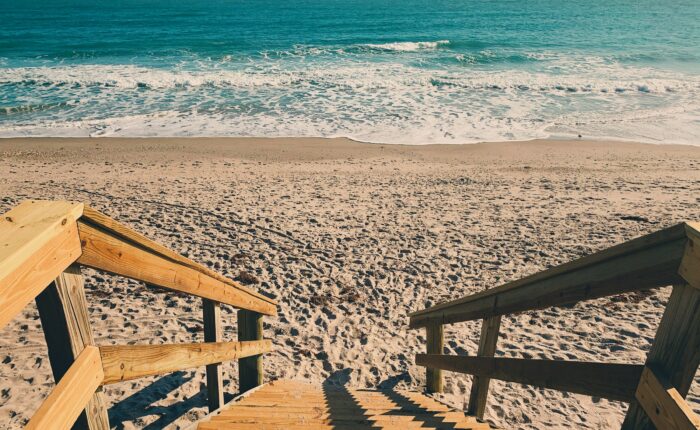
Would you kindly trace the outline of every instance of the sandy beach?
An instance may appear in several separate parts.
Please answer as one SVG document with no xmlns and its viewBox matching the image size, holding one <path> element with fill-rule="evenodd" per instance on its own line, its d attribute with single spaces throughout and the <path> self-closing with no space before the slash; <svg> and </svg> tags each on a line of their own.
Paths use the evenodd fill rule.
<svg viewBox="0 0 700 430">
<path fill-rule="evenodd" d="M 700 220 L 700 147 L 593 141 L 553 141 L 415 146 L 365 144 L 343 139 L 168 139 L 0 139 L 0 211 L 4 212 L 26 199 L 80 200 L 182 254 L 280 301 L 279 317 L 265 319 L 265 335 L 274 342 L 274 352 L 265 357 L 265 377 L 345 382 L 352 387 L 424 387 L 425 369 L 414 364 L 414 356 L 425 349 L 425 332 L 408 330 L 408 312 L 477 292 L 685 220 Z M 498 345 L 498 356 L 629 363 L 643 363 L 670 292 L 668 288 L 505 317 Z M 202 342 L 201 300 L 84 269 L 91 321 L 98 344 Z M 626 404 L 493 381 L 486 418 L 497 426 L 510 429 L 606 429 L 619 426 L 627 408 Z M 110 404 L 110 423 L 118 429 L 180 428 L 205 415 L 204 368 L 107 386 L 105 392 Z M 36 308 L 32 305 L 0 332 L 0 429 L 20 429 L 54 385 Z M 480 322 L 451 325 L 446 332 L 446 354 L 476 354 Z M 462 408 L 468 399 L 470 376 L 447 373 L 444 401 Z M 224 307 L 225 340 L 236 340 L 235 309 Z M 228 394 L 237 394 L 237 364 L 223 365 Z M 700 412 L 700 390 L 697 376 L 687 401 Z"/>
</svg>

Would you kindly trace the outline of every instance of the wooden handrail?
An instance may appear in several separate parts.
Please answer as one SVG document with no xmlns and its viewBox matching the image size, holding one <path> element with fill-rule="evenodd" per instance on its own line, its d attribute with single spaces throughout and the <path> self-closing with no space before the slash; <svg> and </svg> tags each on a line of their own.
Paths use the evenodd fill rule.
<svg viewBox="0 0 700 430">
<path fill-rule="evenodd" d="M 86 205 L 83 215 L 78 221 L 78 223 L 84 254 L 79 262 L 86 265 L 110 272 L 116 269 L 114 259 L 119 257 L 118 252 L 133 251 L 141 256 L 145 255 L 155 263 L 175 272 L 185 272 L 190 279 L 200 279 L 201 283 L 209 285 L 226 292 L 226 294 L 209 291 L 206 287 L 185 283 L 186 290 L 180 290 L 177 283 L 165 282 L 169 285 L 157 285 L 210 299 L 237 307 L 271 315 L 276 315 L 276 301 L 221 275 L 202 265 L 182 256 L 134 231 Z M 90 242 L 87 231 L 94 235 L 100 235 L 104 241 L 117 249 L 95 249 Z M 138 271 L 141 267 L 137 265 L 123 271 Z M 102 254 L 102 259 L 96 259 L 88 253 Z M 127 274 L 114 272 L 121 275 L 131 277 Z M 134 278 L 146 282 L 151 280 Z M 208 293 L 211 297 L 203 295 Z"/>
<path fill-rule="evenodd" d="M 276 314 L 276 304 L 268 299 L 264 300 L 251 293 L 246 289 L 237 288 L 190 267 L 168 259 L 125 241 L 109 232 L 79 221 L 78 226 L 83 252 L 77 262 L 83 265 L 145 282 L 149 284 L 193 295 L 268 315 Z"/>
<path fill-rule="evenodd" d="M 103 214 L 80 203 L 56 201 L 25 201 L 0 217 L 0 324 L 1 328 L 69 266 L 76 262 L 98 269 L 125 276 L 167 288 L 268 315 L 276 315 L 276 301 L 251 290 L 142 236 Z M 135 264 L 119 267 L 120 263 L 131 262 Z M 138 261 L 139 256 L 145 258 L 146 262 Z"/>
<path fill-rule="evenodd" d="M 89 224 L 100 229 L 118 240 L 129 243 L 157 256 L 194 270 L 220 282 L 238 291 L 244 296 L 250 296 L 249 300 L 258 299 L 273 306 L 255 305 L 265 310 L 264 315 L 274 315 L 277 302 L 220 274 L 173 251 L 151 240 L 107 216 L 86 205 L 78 224 Z M 231 304 L 230 305 L 253 311 L 257 310 Z"/>
<path fill-rule="evenodd" d="M 684 223 L 650 234 L 591 255 L 485 291 L 409 314 L 411 328 L 423 327 L 431 323 L 447 324 L 565 304 L 633 291 L 676 284 L 684 279 L 678 273 L 688 240 L 688 229 L 692 228 L 691 224 Z"/>
<path fill-rule="evenodd" d="M 223 399 L 219 363 L 233 359 L 250 360 L 240 374 L 245 386 L 251 388 L 262 383 L 262 354 L 271 351 L 271 341 L 262 339 L 262 315 L 276 315 L 276 302 L 150 240 L 103 214 L 80 203 L 40 201 L 26 201 L 5 214 L 0 221 L 0 328 L 16 316 L 31 300 L 36 299 L 45 333 L 57 386 L 30 422 L 29 427 L 67 429 L 85 411 L 78 424 L 93 430 L 105 430 L 109 427 L 105 405 L 97 389 L 99 385 L 207 365 L 208 382 L 215 384 L 208 388 L 210 409 L 221 406 Z M 80 269 L 77 264 L 132 278 L 153 285 L 203 298 L 203 313 L 206 338 L 204 343 L 172 345 L 125 345 L 94 347 L 90 330 Z M 220 303 L 234 306 L 246 315 L 238 324 L 249 339 L 239 342 L 217 342 L 221 337 L 218 308 Z M 70 278 L 71 285 L 67 286 L 65 280 Z"/>
<path fill-rule="evenodd" d="M 74 422 L 81 413 L 92 396 L 102 382 L 104 377 L 102 364 L 100 360 L 100 353 L 97 347 L 87 346 L 80 354 L 76 360 L 32 417 L 25 429 L 32 430 L 61 429 L 69 429 Z"/>
<path fill-rule="evenodd" d="M 596 396 L 608 399 L 629 402 L 635 398 L 635 393 L 644 365 L 550 360 L 546 360 L 468 356 L 417 354 L 416 364 L 424 366 L 511 382 L 574 393 Z"/>
<path fill-rule="evenodd" d="M 196 343 L 185 344 L 147 345 L 129 345 L 101 346 L 100 351 L 105 375 L 103 383 L 107 384 L 172 372 L 214 363 L 218 363 L 265 353 L 271 351 L 271 341 L 267 340 L 260 341 Z"/>
<path fill-rule="evenodd" d="M 652 430 L 655 424 L 664 429 L 700 429 L 700 420 L 692 414 L 684 399 L 700 363 L 700 287 L 700 222 L 687 222 L 647 235 L 580 259 L 486 291 L 409 314 L 411 328 L 425 327 L 429 354 L 416 354 L 416 363 L 427 368 L 427 387 L 429 391 L 442 386 L 440 369 L 474 375 L 468 411 L 483 419 L 490 378 L 624 401 L 631 403 L 622 430 Z M 668 285 L 673 285 L 673 290 L 645 365 L 571 362 L 506 358 L 494 358 L 502 315 Z M 442 325 L 483 318 L 478 357 L 443 355 Z M 653 373 L 649 367 L 659 367 Z M 658 375 L 669 374 L 669 379 Z"/>
</svg>

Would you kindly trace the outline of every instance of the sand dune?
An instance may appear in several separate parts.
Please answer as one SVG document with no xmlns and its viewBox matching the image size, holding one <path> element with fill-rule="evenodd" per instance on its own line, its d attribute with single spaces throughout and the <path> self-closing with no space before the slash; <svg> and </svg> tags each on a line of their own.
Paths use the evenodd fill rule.
<svg viewBox="0 0 700 430">
<path fill-rule="evenodd" d="M 441 301 L 480 291 L 686 219 L 700 220 L 700 148 L 623 143 L 545 141 L 454 146 L 367 145 L 340 139 L 68 139 L 0 140 L 0 210 L 4 212 L 26 198 L 81 200 L 177 251 L 280 300 L 279 318 L 266 318 L 265 334 L 274 340 L 274 352 L 264 359 L 267 378 L 347 379 L 353 387 L 393 386 L 419 388 L 424 384 L 424 370 L 413 363 L 414 354 L 424 350 L 424 332 L 407 330 L 407 313 Z M 501 356 L 642 363 L 670 291 L 666 290 L 603 299 L 572 306 L 505 317 L 497 351 Z M 147 288 L 140 284 L 86 270 L 90 315 L 98 344 L 187 342 L 203 340 L 200 300 Z M 493 424 L 514 429 L 605 429 L 620 426 L 626 404 L 497 382 L 493 383 L 487 416 Z M 0 332 L 0 428 L 20 429 L 50 390 L 52 379 L 36 309 L 32 305 Z M 202 369 L 111 385 L 105 391 L 111 404 L 110 420 L 117 429 L 183 427 L 206 413 Z M 479 323 L 464 323 L 449 327 L 445 335 L 448 353 L 476 353 Z M 470 377 L 448 373 L 443 399 L 460 407 L 467 401 Z M 236 339 L 235 311 L 224 306 L 225 339 Z M 237 365 L 224 365 L 229 393 L 236 393 Z M 688 399 L 694 409 L 700 409 L 700 391 L 696 380 Z"/>
</svg>

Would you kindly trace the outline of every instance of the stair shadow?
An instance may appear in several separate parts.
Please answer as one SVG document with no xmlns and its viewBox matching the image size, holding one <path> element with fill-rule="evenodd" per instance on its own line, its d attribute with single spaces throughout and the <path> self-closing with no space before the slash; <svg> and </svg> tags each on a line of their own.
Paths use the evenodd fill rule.
<svg viewBox="0 0 700 430">
<path fill-rule="evenodd" d="M 445 422 L 444 418 L 436 416 L 437 412 L 430 412 L 395 390 L 396 386 L 401 382 L 405 382 L 409 383 L 413 380 L 408 372 L 404 372 L 397 375 L 390 377 L 379 383 L 378 388 L 390 399 L 404 410 L 409 411 L 415 411 L 423 415 L 414 419 L 423 422 L 423 426 L 432 426 L 443 429 L 454 429 L 457 427 L 456 423 Z"/>
<path fill-rule="evenodd" d="M 349 382 L 352 369 L 347 368 L 332 373 L 323 383 L 322 388 L 329 413 L 330 424 L 334 430 L 369 429 L 378 429 L 381 427 L 375 427 L 367 420 L 368 416 L 367 410 L 362 407 L 352 395 L 346 386 Z M 347 422 L 348 416 L 357 417 L 357 421 Z"/>
<path fill-rule="evenodd" d="M 352 370 L 346 368 L 330 375 L 323 384 L 323 389 L 330 414 L 331 424 L 334 430 L 367 429 L 379 429 L 383 428 L 383 423 L 373 423 L 366 420 L 371 416 L 367 409 L 360 405 L 347 388 Z M 386 412 L 382 415 L 411 415 L 414 422 L 420 422 L 422 428 L 457 429 L 457 423 L 446 422 L 444 417 L 438 416 L 439 412 L 431 412 L 395 390 L 396 385 L 402 381 L 411 381 L 410 375 L 405 372 L 381 382 L 379 386 L 381 393 L 396 404 L 402 410 Z M 357 417 L 359 422 L 342 422 L 344 417 L 346 421 L 348 416 Z M 334 417 L 338 418 L 338 422 L 333 421 Z"/>
<path fill-rule="evenodd" d="M 401 407 L 402 410 L 413 411 L 416 413 L 414 421 L 421 422 L 423 423 L 421 427 L 426 427 L 444 429 L 457 429 L 457 423 L 446 422 L 445 418 L 437 416 L 438 412 L 429 411 L 413 401 L 411 399 L 392 389 L 391 390 L 382 391 L 388 398 Z"/>
<path fill-rule="evenodd" d="M 186 376 L 185 372 L 179 371 L 160 378 L 141 390 L 124 399 L 109 409 L 108 416 L 112 429 L 123 430 L 125 427 L 125 422 L 137 420 L 142 417 L 150 415 L 159 415 L 159 419 L 142 428 L 150 430 L 162 429 L 169 425 L 192 409 L 207 406 L 206 390 L 202 390 L 196 395 L 167 406 L 150 406 L 155 402 L 166 399 L 169 393 L 193 379 L 193 374 Z"/>
</svg>

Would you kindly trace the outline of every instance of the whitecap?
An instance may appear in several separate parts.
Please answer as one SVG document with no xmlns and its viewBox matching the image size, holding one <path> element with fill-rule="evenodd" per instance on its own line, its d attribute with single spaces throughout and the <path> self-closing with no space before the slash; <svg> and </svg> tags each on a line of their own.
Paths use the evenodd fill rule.
<svg viewBox="0 0 700 430">
<path fill-rule="evenodd" d="M 444 47 L 450 44 L 450 40 L 439 40 L 437 41 L 402 42 L 397 42 L 378 44 L 365 44 L 360 46 L 372 49 L 388 51 L 407 52 L 411 52 L 421 50 L 425 50 L 436 49 L 440 47 Z"/>
</svg>

